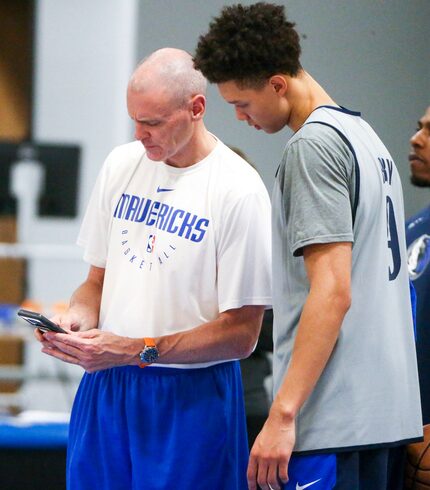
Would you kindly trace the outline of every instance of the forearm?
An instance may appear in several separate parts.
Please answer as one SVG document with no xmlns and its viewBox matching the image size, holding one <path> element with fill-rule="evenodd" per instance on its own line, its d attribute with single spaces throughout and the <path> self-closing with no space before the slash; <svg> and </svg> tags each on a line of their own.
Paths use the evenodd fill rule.
<svg viewBox="0 0 430 490">
<path fill-rule="evenodd" d="M 256 342 L 260 328 L 264 307 L 255 307 L 248 306 L 235 310 L 231 310 L 221 314 L 217 320 L 203 324 L 191 330 L 155 339 L 160 352 L 159 363 L 165 364 L 178 363 L 194 363 L 238 358 L 248 355 Z M 132 338 L 120 336 L 97 329 L 79 328 L 87 331 L 75 332 L 71 335 L 65 334 L 44 334 L 44 338 L 40 335 L 39 339 L 44 345 L 43 352 L 63 361 L 82 366 L 88 373 L 117 366 L 140 364 L 139 354 L 144 346 L 144 339 Z M 84 286 L 77 290 L 76 299 L 76 306 L 82 312 L 94 309 L 97 303 L 86 300 L 88 296 L 93 297 Z M 75 315 L 78 319 L 77 326 L 82 327 L 81 321 L 86 321 L 70 309 L 67 317 L 69 322 Z"/>
<path fill-rule="evenodd" d="M 345 316 L 351 304 L 351 244 L 347 242 L 325 244 L 310 246 L 304 250 L 304 260 L 310 286 L 309 293 L 303 308 L 298 327 L 290 363 L 282 385 L 274 401 L 273 408 L 288 418 L 294 418 L 301 407 L 311 393 L 325 368 L 334 348 Z"/>
<path fill-rule="evenodd" d="M 236 310 L 230 310 L 220 314 L 216 320 L 205 323 L 189 330 L 157 338 L 156 342 L 160 355 L 158 362 L 163 364 L 180 363 L 195 363 L 243 358 L 249 356 L 257 341 L 261 326 L 264 306 L 246 306 Z"/>
<path fill-rule="evenodd" d="M 70 310 L 87 319 L 87 324 L 85 329 L 97 328 L 100 308 L 101 291 L 96 284 L 89 282 L 85 282 L 74 292 L 71 298 L 69 308 Z"/>
<path fill-rule="evenodd" d="M 86 281 L 76 289 L 71 298 L 68 311 L 64 314 L 60 315 L 58 319 L 62 325 L 70 329 L 83 331 L 98 327 L 100 307 L 104 277 L 104 269 L 91 266 Z"/>
</svg>

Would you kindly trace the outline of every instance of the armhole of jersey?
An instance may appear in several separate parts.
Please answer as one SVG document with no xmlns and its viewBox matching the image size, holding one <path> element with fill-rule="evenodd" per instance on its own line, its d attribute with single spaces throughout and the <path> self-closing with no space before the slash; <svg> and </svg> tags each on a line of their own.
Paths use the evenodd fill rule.
<svg viewBox="0 0 430 490">
<path fill-rule="evenodd" d="M 355 221 L 356 213 L 359 202 L 360 178 L 360 171 L 358 162 L 355 151 L 351 143 L 346 137 L 339 129 L 332 125 L 321 121 L 311 121 L 304 124 L 320 124 L 328 127 L 333 129 L 347 146 L 351 152 L 353 156 L 354 160 L 355 178 L 355 193 L 352 211 L 352 221 L 354 226 Z"/>
</svg>

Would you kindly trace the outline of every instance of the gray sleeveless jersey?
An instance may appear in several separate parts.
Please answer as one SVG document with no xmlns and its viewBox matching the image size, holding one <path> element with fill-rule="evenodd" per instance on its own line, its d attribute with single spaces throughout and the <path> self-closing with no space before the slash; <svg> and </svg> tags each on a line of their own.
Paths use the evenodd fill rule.
<svg viewBox="0 0 430 490">
<path fill-rule="evenodd" d="M 314 390 L 297 415 L 295 451 L 349 448 L 409 441 L 421 436 L 422 428 L 404 232 L 404 213 L 401 183 L 397 170 L 388 151 L 369 125 L 358 114 L 336 107 L 320 107 L 311 114 L 304 125 L 288 142 L 277 176 L 273 193 L 273 299 L 275 319 L 274 324 L 274 389 L 276 394 L 286 372 L 294 343 L 298 321 L 309 290 L 302 254 L 302 248 L 310 244 L 352 241 L 352 304 L 344 320 L 337 343 L 326 367 Z"/>
</svg>

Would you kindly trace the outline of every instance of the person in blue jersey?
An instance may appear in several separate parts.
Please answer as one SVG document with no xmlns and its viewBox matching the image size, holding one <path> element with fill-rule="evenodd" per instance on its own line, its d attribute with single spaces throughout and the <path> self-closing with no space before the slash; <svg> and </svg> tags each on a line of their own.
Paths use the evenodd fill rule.
<svg viewBox="0 0 430 490">
<path fill-rule="evenodd" d="M 221 96 L 234 107 L 238 119 L 271 135 L 289 127 L 294 133 L 287 143 L 276 177 L 272 196 L 274 347 L 274 399 L 267 419 L 251 451 L 247 474 L 249 489 L 280 489 L 393 490 L 403 488 L 403 467 L 406 443 L 423 438 L 405 240 L 403 197 L 400 179 L 391 155 L 372 129 L 357 112 L 341 107 L 301 65 L 299 35 L 281 5 L 259 2 L 251 5 L 238 4 L 225 7 L 199 39 L 194 58 L 195 65 L 209 81 L 217 84 Z"/>
<path fill-rule="evenodd" d="M 181 50 L 165 47 L 153 53 L 137 67 L 130 80 L 127 92 L 128 112 L 134 123 L 136 141 L 115 148 L 106 159 L 95 185 L 78 239 L 90 268 L 87 280 L 73 294 L 68 312 L 53 319 L 70 333 L 59 335 L 35 333 L 45 353 L 63 361 L 82 366 L 85 370 L 72 410 L 67 458 L 67 484 L 69 489 L 138 490 L 245 490 L 248 455 L 242 386 L 238 359 L 248 356 L 256 344 L 265 307 L 271 303 L 270 256 L 270 199 L 262 181 L 253 168 L 206 129 L 204 124 L 206 79 L 193 67 L 191 55 Z"/>
<path fill-rule="evenodd" d="M 408 265 L 410 278 L 415 288 L 417 299 L 416 315 L 417 337 L 416 341 L 423 419 L 424 424 L 430 423 L 430 204 L 406 221 L 406 236 L 408 251 Z M 418 187 L 425 188 L 430 188 L 430 106 L 418 122 L 417 132 L 410 138 L 411 150 L 409 157 L 412 184 Z"/>
</svg>

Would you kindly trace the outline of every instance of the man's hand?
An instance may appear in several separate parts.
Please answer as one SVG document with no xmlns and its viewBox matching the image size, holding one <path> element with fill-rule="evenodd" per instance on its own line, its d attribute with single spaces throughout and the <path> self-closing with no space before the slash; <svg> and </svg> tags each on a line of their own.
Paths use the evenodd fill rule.
<svg viewBox="0 0 430 490">
<path fill-rule="evenodd" d="M 70 331 L 88 330 L 95 327 L 89 322 L 87 314 L 85 316 L 85 312 L 81 312 L 77 309 L 68 308 L 68 310 L 60 314 L 53 316 L 50 320 L 65 330 Z M 54 346 L 50 343 L 49 339 L 37 328 L 34 330 L 34 334 L 37 340 L 42 343 L 43 347 L 46 349 L 53 349 Z"/>
<path fill-rule="evenodd" d="M 78 365 L 84 368 L 89 373 L 118 366 L 133 364 L 137 364 L 138 354 L 140 347 L 137 340 L 94 329 L 82 332 L 72 332 L 69 334 L 60 334 L 49 332 L 42 334 L 42 352 L 65 362 Z"/>
<path fill-rule="evenodd" d="M 293 419 L 286 420 L 274 404 L 271 410 L 268 418 L 254 444 L 251 451 L 247 474 L 248 484 L 249 490 L 257 490 L 258 487 L 264 490 L 280 490 L 283 484 L 288 481 L 288 465 L 295 442 L 295 423 Z"/>
<path fill-rule="evenodd" d="M 59 325 L 66 330 L 73 331 L 83 331 L 91 329 L 96 327 L 96 325 L 93 325 L 84 311 L 80 312 L 77 308 L 71 308 L 66 311 L 62 313 L 58 314 L 51 318 L 51 321 Z"/>
</svg>

